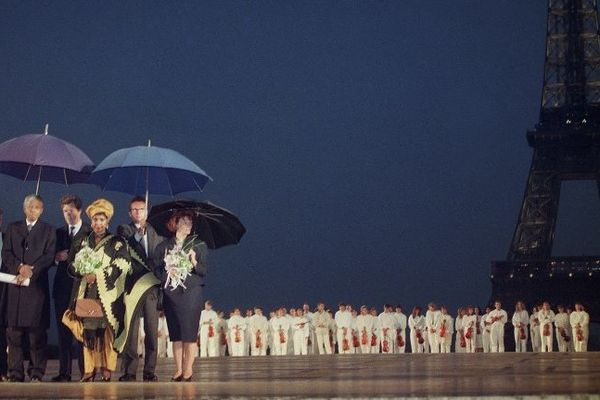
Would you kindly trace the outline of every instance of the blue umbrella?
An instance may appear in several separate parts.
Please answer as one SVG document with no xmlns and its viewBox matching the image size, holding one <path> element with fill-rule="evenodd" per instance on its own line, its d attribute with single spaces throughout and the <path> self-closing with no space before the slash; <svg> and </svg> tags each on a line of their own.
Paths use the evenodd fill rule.
<svg viewBox="0 0 600 400">
<path fill-rule="evenodd" d="M 193 191 L 201 191 L 208 181 L 212 179 L 199 167 L 193 162 L 174 150 L 152 146 L 149 140 L 148 146 L 138 146 L 120 149 L 108 155 L 95 169 L 89 178 L 88 183 L 96 184 L 103 190 L 118 191 L 135 195 L 145 193 L 146 202 L 149 194 L 172 195 L 184 192 Z"/>
<path fill-rule="evenodd" d="M 36 190 L 38 195 L 41 181 L 61 183 L 67 185 L 75 183 L 85 183 L 88 179 L 94 164 L 86 154 L 74 145 L 70 143 L 48 134 L 48 123 L 46 125 L 44 134 L 28 134 L 8 140 L 0 144 L 0 173 L 12 176 L 25 181 L 37 181 Z"/>
</svg>

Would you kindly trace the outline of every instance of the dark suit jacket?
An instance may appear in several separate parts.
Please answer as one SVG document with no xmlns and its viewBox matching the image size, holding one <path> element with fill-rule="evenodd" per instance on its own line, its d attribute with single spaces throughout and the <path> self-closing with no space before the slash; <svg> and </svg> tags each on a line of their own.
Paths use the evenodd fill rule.
<svg viewBox="0 0 600 400">
<path fill-rule="evenodd" d="M 120 225 L 117 229 L 117 234 L 124 237 L 137 253 L 142 256 L 147 266 L 149 260 L 152 258 L 157 247 L 164 239 L 163 237 L 158 235 L 154 228 L 150 224 L 146 224 L 146 231 L 148 243 L 148 253 L 147 255 L 142 244 L 135 239 L 136 228 L 134 223 L 132 222 L 128 224 Z"/>
<path fill-rule="evenodd" d="M 57 268 L 52 293 L 52 297 L 59 303 L 64 304 L 69 301 L 70 303 L 74 280 L 68 272 L 68 267 L 74 259 L 76 253 L 80 248 L 82 240 L 88 237 L 92 230 L 90 224 L 86 222 L 82 222 L 82 226 L 72 240 L 69 234 L 69 226 L 65 225 L 56 230 L 56 253 L 65 250 L 69 250 L 68 258 L 66 261 L 55 264 Z"/>
<path fill-rule="evenodd" d="M 8 273 L 17 275 L 21 263 L 30 265 L 34 267 L 30 285 L 26 287 L 9 284 L 6 291 L 6 327 L 49 327 L 49 296 L 47 272 L 49 267 L 53 264 L 55 252 L 56 238 L 55 228 L 39 219 L 29 233 L 24 219 L 10 224 L 7 230 L 2 252 L 2 259 Z"/>
</svg>

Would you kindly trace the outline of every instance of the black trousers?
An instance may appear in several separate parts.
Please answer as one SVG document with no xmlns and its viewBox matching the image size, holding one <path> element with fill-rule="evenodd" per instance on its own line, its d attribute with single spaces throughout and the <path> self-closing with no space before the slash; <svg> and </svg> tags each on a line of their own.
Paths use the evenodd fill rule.
<svg viewBox="0 0 600 400">
<path fill-rule="evenodd" d="M 140 318 L 144 317 L 144 326 L 145 338 L 144 342 L 145 352 L 145 356 L 143 372 L 143 376 L 154 375 L 157 361 L 158 345 L 158 287 L 152 287 L 141 301 L 141 305 L 137 311 L 133 319 L 133 324 L 125 350 L 122 356 L 121 371 L 125 374 L 136 375 L 138 364 L 139 355 L 137 353 L 137 347 L 139 332 Z"/>
<path fill-rule="evenodd" d="M 82 351 L 82 347 L 80 342 L 74 340 L 72 333 L 62 322 L 63 313 L 70 307 L 70 297 L 66 298 L 55 298 L 55 315 L 57 327 L 59 352 L 59 374 L 71 376 L 72 372 L 72 360 L 77 358 L 81 377 L 84 373 Z"/>
<path fill-rule="evenodd" d="M 8 368 L 7 359 L 7 354 L 6 350 L 7 346 L 6 331 L 6 327 L 0 325 L 0 375 L 7 375 Z"/>
<path fill-rule="evenodd" d="M 41 379 L 45 373 L 47 358 L 46 349 L 47 351 L 47 333 L 46 328 L 38 327 L 8 327 L 7 331 L 8 353 L 8 375 L 19 380 L 24 380 L 24 361 L 23 350 L 26 339 L 29 344 L 30 359 L 27 371 L 30 377 L 37 377 Z"/>
</svg>

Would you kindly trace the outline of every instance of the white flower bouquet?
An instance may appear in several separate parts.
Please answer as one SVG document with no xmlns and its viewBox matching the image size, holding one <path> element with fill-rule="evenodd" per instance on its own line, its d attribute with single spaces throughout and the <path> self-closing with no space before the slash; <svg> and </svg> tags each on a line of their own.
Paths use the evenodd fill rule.
<svg viewBox="0 0 600 400">
<path fill-rule="evenodd" d="M 186 289 L 186 287 L 184 283 L 187 278 L 191 274 L 194 267 L 192 262 L 190 259 L 189 251 L 193 244 L 193 240 L 190 240 L 185 246 L 181 247 L 177 245 L 172 249 L 165 251 L 164 261 L 165 263 L 165 269 L 167 273 L 167 278 L 164 288 L 170 287 L 172 291 L 180 286 Z"/>
<path fill-rule="evenodd" d="M 84 241 L 80 250 L 76 253 L 75 258 L 73 263 L 73 267 L 78 274 L 85 275 L 95 273 L 99 269 L 101 269 L 102 265 L 103 252 L 97 252 L 90 248 L 86 241 Z"/>
</svg>

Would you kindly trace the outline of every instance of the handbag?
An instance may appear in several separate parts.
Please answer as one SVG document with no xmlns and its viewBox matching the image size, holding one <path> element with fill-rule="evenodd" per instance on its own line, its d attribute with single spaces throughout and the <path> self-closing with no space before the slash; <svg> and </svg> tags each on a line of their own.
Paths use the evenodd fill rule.
<svg viewBox="0 0 600 400">
<path fill-rule="evenodd" d="M 104 317 L 102 306 L 100 300 L 96 299 L 90 299 L 82 298 L 76 300 L 75 307 L 75 315 L 81 318 L 100 318 Z"/>
</svg>

